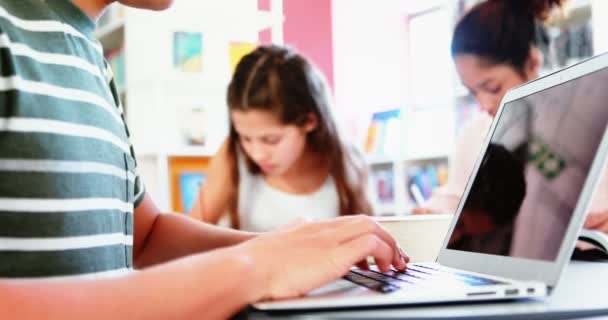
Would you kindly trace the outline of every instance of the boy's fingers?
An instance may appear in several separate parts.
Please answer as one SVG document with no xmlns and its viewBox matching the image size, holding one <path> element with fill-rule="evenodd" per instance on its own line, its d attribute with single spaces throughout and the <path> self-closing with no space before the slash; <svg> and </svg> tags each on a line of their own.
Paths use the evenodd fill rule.
<svg viewBox="0 0 608 320">
<path fill-rule="evenodd" d="M 344 243 L 337 248 L 335 253 L 339 260 L 348 263 L 349 266 L 355 265 L 357 262 L 361 262 L 369 256 L 374 257 L 376 264 L 380 270 L 385 271 L 389 270 L 394 253 L 393 249 L 381 239 L 375 235 L 371 234 L 367 234 Z"/>
</svg>

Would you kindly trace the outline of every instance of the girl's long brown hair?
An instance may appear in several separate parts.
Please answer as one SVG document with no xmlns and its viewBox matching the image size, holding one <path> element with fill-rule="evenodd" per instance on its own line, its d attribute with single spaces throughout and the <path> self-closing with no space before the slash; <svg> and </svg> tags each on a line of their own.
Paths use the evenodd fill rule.
<svg viewBox="0 0 608 320">
<path fill-rule="evenodd" d="M 307 135 L 307 148 L 325 158 L 336 187 L 339 198 L 339 215 L 364 214 L 373 214 L 372 207 L 366 195 L 366 165 L 360 153 L 353 147 L 347 146 L 338 129 L 331 111 L 331 101 L 328 88 L 323 76 L 312 64 L 292 49 L 276 46 L 261 46 L 242 58 L 238 64 L 228 89 L 227 99 L 229 111 L 263 110 L 277 115 L 283 124 L 301 126 L 305 124 L 310 114 L 314 114 L 318 120 L 318 127 Z M 239 228 L 238 209 L 238 188 L 239 182 L 237 152 L 240 141 L 231 121 L 229 137 L 229 152 L 233 167 L 232 172 L 234 191 L 230 207 L 231 223 L 234 228 Z M 253 174 L 260 174 L 262 170 L 245 154 L 248 170 Z"/>
</svg>

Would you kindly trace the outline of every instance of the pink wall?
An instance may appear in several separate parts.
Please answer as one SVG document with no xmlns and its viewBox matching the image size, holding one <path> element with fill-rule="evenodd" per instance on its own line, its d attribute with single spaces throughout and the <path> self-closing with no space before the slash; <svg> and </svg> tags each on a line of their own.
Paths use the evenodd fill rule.
<svg viewBox="0 0 608 320">
<path fill-rule="evenodd" d="M 268 44 L 272 43 L 272 36 L 271 29 L 267 29 L 260 31 L 258 36 L 260 45 L 261 44 Z M 269 0 L 257 0 L 257 4 L 258 10 L 265 11 L 270 11 L 271 9 L 271 1 Z"/>
<path fill-rule="evenodd" d="M 325 75 L 330 86 L 333 88 L 334 79 L 333 58 L 332 8 L 332 0 L 283 0 L 283 6 L 285 19 L 284 28 L 284 43 L 293 47 L 313 61 L 321 70 Z"/>
<path fill-rule="evenodd" d="M 329 85 L 333 89 L 334 79 L 333 52 L 332 9 L 332 0 L 283 0 L 283 13 L 285 17 L 283 35 L 285 44 L 294 47 L 317 65 L 326 77 Z M 271 43 L 272 34 L 270 28 L 259 32 L 259 44 L 267 44 Z M 271 10 L 271 0 L 257 0 L 259 10 Z"/>
</svg>

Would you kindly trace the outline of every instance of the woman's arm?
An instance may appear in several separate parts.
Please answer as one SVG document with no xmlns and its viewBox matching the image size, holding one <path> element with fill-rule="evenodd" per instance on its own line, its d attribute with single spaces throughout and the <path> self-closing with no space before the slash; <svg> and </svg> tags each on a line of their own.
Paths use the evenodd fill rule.
<svg viewBox="0 0 608 320">
<path fill-rule="evenodd" d="M 208 175 L 203 187 L 200 188 L 198 197 L 194 204 L 193 208 L 190 212 L 190 216 L 212 224 L 217 224 L 222 216 L 229 209 L 230 201 L 234 200 L 237 190 L 237 186 L 233 185 L 233 176 L 239 172 L 232 172 L 235 167 L 234 163 L 237 160 L 230 154 L 229 147 L 229 141 L 226 140 L 211 161 L 208 171 Z"/>
<path fill-rule="evenodd" d="M 485 138 L 492 122 L 492 118 L 485 114 L 479 114 L 464 126 L 455 143 L 453 153 L 450 155 L 449 164 L 448 182 L 434 191 L 430 199 L 420 208 L 414 209 L 413 213 L 442 213 L 451 214 L 455 213 L 468 181 L 473 170 L 484 143 Z"/>
</svg>

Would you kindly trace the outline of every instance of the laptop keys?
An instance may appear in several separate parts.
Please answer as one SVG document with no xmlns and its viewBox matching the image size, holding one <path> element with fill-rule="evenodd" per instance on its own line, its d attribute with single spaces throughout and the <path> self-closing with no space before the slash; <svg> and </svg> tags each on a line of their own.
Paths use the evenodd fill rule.
<svg viewBox="0 0 608 320">
<path fill-rule="evenodd" d="M 390 284 L 374 279 L 370 278 L 360 274 L 351 271 L 342 278 L 349 281 L 350 281 L 358 285 L 360 285 L 369 289 L 375 291 L 382 293 L 389 293 L 395 291 L 399 289 L 399 287 Z"/>
<path fill-rule="evenodd" d="M 431 286 L 438 282 L 445 285 L 450 283 L 454 285 L 483 286 L 507 284 L 503 282 L 465 273 L 446 271 L 418 265 L 410 265 L 407 270 L 403 272 L 394 270 L 383 273 L 377 270 L 372 269 L 368 270 L 356 269 L 352 270 L 342 278 L 372 290 L 383 293 L 388 293 L 397 290 L 414 288 L 420 286 Z"/>
<path fill-rule="evenodd" d="M 372 270 L 354 270 L 353 272 L 378 281 L 396 286 L 400 288 L 404 288 L 405 286 L 414 284 L 416 283 L 404 278 L 401 279 L 390 275 L 390 271 L 386 273 L 382 273 L 378 271 Z"/>
</svg>

